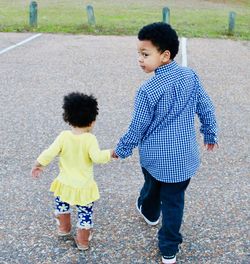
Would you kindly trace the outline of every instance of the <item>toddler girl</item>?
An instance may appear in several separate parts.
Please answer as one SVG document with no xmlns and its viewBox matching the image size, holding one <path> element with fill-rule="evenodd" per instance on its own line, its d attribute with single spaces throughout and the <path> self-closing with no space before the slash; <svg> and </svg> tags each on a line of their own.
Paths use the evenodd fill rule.
<svg viewBox="0 0 250 264">
<path fill-rule="evenodd" d="M 87 250 L 89 246 L 89 242 L 92 237 L 92 229 L 93 225 L 92 218 L 94 201 L 99 200 L 99 191 L 93 175 L 93 163 L 107 163 L 111 157 L 111 150 L 100 150 L 96 137 L 91 133 L 99 110 L 97 101 L 91 94 L 90 96 L 77 92 L 73 92 L 64 97 L 63 110 L 64 108 L 63 118 L 65 122 L 69 123 L 71 130 L 66 130 L 61 132 L 49 148 L 43 151 L 37 159 L 32 169 L 31 173 L 33 178 L 37 178 L 46 166 L 57 156 L 59 156 L 59 174 L 51 184 L 50 191 L 54 192 L 55 200 L 55 215 L 58 225 L 58 236 L 64 236 L 69 235 L 71 230 L 70 210 L 70 206 L 76 205 L 78 213 L 77 234 L 75 239 L 78 249 L 83 250 Z"/>
</svg>

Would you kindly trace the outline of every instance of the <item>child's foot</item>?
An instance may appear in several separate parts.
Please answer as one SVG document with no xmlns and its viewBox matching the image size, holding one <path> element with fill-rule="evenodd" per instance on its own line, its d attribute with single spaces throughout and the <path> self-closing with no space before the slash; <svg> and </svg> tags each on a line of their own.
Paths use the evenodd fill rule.
<svg viewBox="0 0 250 264">
<path fill-rule="evenodd" d="M 165 264 L 176 264 L 176 256 L 174 255 L 170 256 L 162 256 L 162 263 Z"/>
<path fill-rule="evenodd" d="M 139 207 L 139 198 L 137 198 L 136 204 L 136 208 L 140 214 L 144 219 L 146 223 L 152 226 L 157 225 L 159 223 L 159 219 L 158 219 L 155 221 L 151 221 L 144 216 L 141 209 L 142 206 L 140 205 Z"/>
<path fill-rule="evenodd" d="M 88 250 L 89 246 L 89 242 L 92 238 L 93 234 L 92 229 L 82 229 L 78 228 L 77 233 L 77 235 L 75 239 L 76 244 L 78 249 L 81 250 Z"/>
<path fill-rule="evenodd" d="M 56 220 L 58 227 L 58 236 L 66 236 L 70 235 L 71 227 L 70 214 L 68 213 L 66 214 L 60 214 L 56 215 Z"/>
</svg>

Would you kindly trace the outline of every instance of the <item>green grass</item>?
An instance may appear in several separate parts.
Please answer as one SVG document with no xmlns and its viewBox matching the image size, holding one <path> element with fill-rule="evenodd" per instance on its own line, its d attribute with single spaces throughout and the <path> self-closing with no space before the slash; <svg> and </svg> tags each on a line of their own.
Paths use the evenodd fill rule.
<svg viewBox="0 0 250 264">
<path fill-rule="evenodd" d="M 7 32 L 24 32 L 29 31 L 38 32 L 61 33 L 108 35 L 136 35 L 139 29 L 146 24 L 153 22 L 162 20 L 162 8 L 167 4 L 170 9 L 170 23 L 177 31 L 179 35 L 189 37 L 228 38 L 250 40 L 250 0 L 243 0 L 239 1 L 229 0 L 217 0 L 203 1 L 191 0 L 187 1 L 183 0 L 172 0 L 168 1 L 158 0 L 141 0 L 137 1 L 127 0 L 118 0 L 114 1 L 100 0 L 90 1 L 94 8 L 96 21 L 96 26 L 89 26 L 87 20 L 86 7 L 90 2 L 78 0 L 41 0 L 37 0 L 38 6 L 38 28 L 33 28 L 29 26 L 29 5 L 30 1 L 24 0 L 1 0 L 0 5 L 0 31 Z M 228 36 L 228 16 L 230 11 L 236 11 L 236 22 L 235 31 L 233 36 Z"/>
</svg>

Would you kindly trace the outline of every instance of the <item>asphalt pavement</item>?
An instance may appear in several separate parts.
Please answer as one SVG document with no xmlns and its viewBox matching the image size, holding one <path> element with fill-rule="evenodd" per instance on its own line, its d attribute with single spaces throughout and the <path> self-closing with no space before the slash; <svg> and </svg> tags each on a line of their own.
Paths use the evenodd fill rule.
<svg viewBox="0 0 250 264">
<path fill-rule="evenodd" d="M 94 212 L 95 231 L 90 250 L 82 253 L 77 250 L 72 237 L 61 239 L 57 238 L 55 222 L 53 218 L 53 197 L 49 190 L 50 184 L 58 172 L 56 159 L 47 169 L 39 180 L 33 180 L 30 175 L 31 166 L 39 153 L 51 143 L 59 132 L 67 127 L 62 118 L 62 99 L 65 94 L 74 91 L 94 94 L 98 99 L 100 112 L 94 131 L 102 148 L 113 148 L 128 126 L 132 112 L 134 95 L 141 83 L 149 77 L 137 66 L 136 37 L 94 36 L 43 34 L 35 39 L 0 55 L 0 151 L 0 263 L 12 264 L 16 263 L 33 264 L 43 263 L 74 264 L 82 263 L 91 264 L 149 264 L 160 263 L 160 255 L 157 244 L 157 233 L 159 226 L 149 227 L 138 214 L 135 209 L 136 198 L 143 182 L 143 178 L 138 161 L 138 153 L 136 149 L 133 156 L 125 160 L 113 161 L 106 165 L 95 165 L 95 177 L 100 189 L 101 199 L 95 203 Z M 250 128 L 250 42 L 218 39 L 187 39 L 187 62 L 199 75 L 204 86 L 210 95 L 215 105 L 219 127 L 219 149 L 212 153 L 203 149 L 201 136 L 197 133 L 201 145 L 202 164 L 196 176 L 194 176 L 186 193 L 186 203 L 184 221 L 182 226 L 183 242 L 178 258 L 178 263 L 193 264 L 235 263 L 245 264 L 250 263 L 249 250 L 249 224 Z M 32 36 L 30 33 L 0 33 L 0 51 Z M 76 213 L 74 208 L 73 213 L 73 234 L 75 233 Z M 181 64 L 181 53 L 175 59 Z"/>
</svg>

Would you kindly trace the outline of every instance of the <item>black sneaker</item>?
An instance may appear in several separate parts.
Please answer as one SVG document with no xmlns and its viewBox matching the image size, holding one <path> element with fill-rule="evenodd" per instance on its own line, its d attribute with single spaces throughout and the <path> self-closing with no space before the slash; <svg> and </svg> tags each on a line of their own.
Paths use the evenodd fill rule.
<svg viewBox="0 0 250 264">
<path fill-rule="evenodd" d="M 165 264 L 176 264 L 176 255 L 171 255 L 173 256 L 162 256 L 162 263 Z"/>
</svg>

